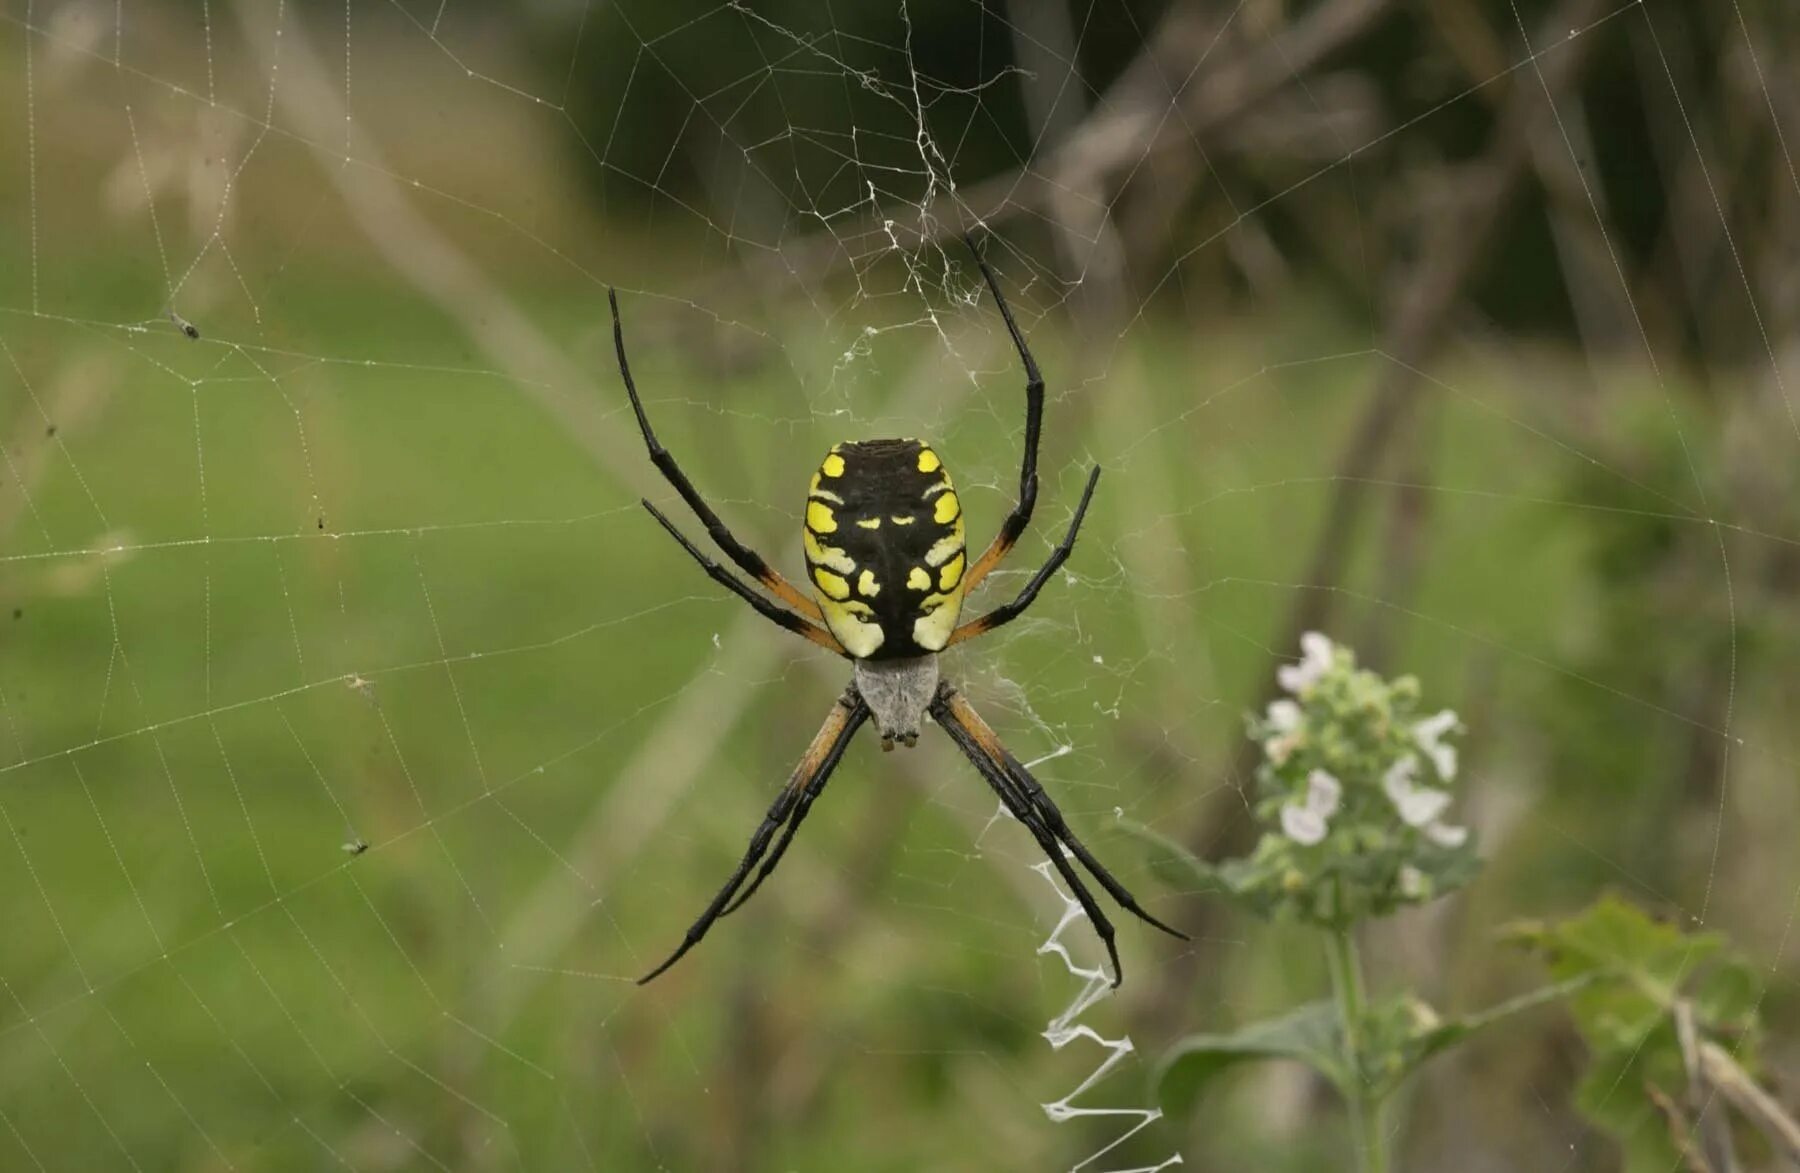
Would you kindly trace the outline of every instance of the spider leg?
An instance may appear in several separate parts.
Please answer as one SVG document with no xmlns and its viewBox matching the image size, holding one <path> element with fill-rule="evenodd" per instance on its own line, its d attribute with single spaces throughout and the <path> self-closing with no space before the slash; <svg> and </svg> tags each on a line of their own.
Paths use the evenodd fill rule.
<svg viewBox="0 0 1800 1173">
<path fill-rule="evenodd" d="M 1148 913 L 1129 892 L 1093 855 L 1072 831 L 1056 805 L 1028 769 L 1012 754 L 970 704 L 949 685 L 942 686 L 932 705 L 932 715 L 970 755 L 970 745 L 1008 777 L 1010 787 L 1037 824 L 1059 845 L 1051 857 L 1054 863 L 1060 858 L 1063 845 L 1073 854 L 1120 906 L 1150 925 L 1183 941 L 1190 938 Z M 1116 955 L 1113 964 L 1118 973 Z"/>
<path fill-rule="evenodd" d="M 966 590 L 971 590 L 1008 554 L 1031 520 L 1038 489 L 1037 460 L 1043 410 L 1045 385 L 1035 361 L 1006 301 L 994 274 L 985 261 L 972 238 L 965 236 L 965 240 L 993 296 L 1018 353 L 1026 375 L 1026 432 L 1018 501 L 1003 522 L 998 534 L 965 575 Z"/>
<path fill-rule="evenodd" d="M 835 743 L 829 757 L 814 774 L 800 794 L 778 840 L 752 880 L 722 912 L 721 916 L 729 915 L 747 902 L 761 884 L 776 868 L 799 829 L 812 804 L 823 790 L 853 733 L 871 715 L 868 707 L 852 685 L 848 696 L 854 696 L 854 703 L 847 728 L 839 741 Z"/>
<path fill-rule="evenodd" d="M 829 774 L 839 761 L 852 736 L 867 717 L 869 711 L 852 689 L 839 699 L 753 835 L 738 867 L 685 935 L 683 942 L 665 961 L 637 981 L 645 985 L 672 966 L 702 939 L 713 923 L 717 920 L 751 869 L 764 854 L 775 831 L 787 821 L 801 795 L 819 777 Z"/>
<path fill-rule="evenodd" d="M 960 626 L 948 637 L 947 647 L 990 631 L 1010 621 L 1029 607 L 1048 580 L 1072 553 L 1077 536 L 1100 475 L 1097 465 L 1091 472 L 1068 530 L 1062 542 L 1033 576 L 1015 599 L 976 619 Z"/>
<path fill-rule="evenodd" d="M 1187 935 L 1161 921 L 1143 909 L 1132 895 L 1093 855 L 1075 835 L 1056 806 L 1042 786 L 1021 762 L 1009 752 L 1003 750 L 1006 766 L 1046 825 L 1068 848 L 1116 902 L 1141 920 L 1171 936 L 1183 941 L 1191 940 Z M 974 713 L 959 696 L 950 703 L 960 704 L 970 717 Z"/>
<path fill-rule="evenodd" d="M 785 609 L 758 594 L 697 548 L 647 499 L 641 503 L 687 553 L 696 560 L 709 576 L 751 605 L 756 611 L 780 626 L 840 655 L 847 655 L 845 649 L 828 631 Z"/>
<path fill-rule="evenodd" d="M 638 395 L 628 364 L 616 291 L 608 289 L 617 362 L 639 426 L 652 461 L 700 520 L 713 540 L 731 561 L 789 606 L 807 618 L 821 621 L 822 613 L 815 601 L 798 590 L 755 551 L 740 542 L 704 500 L 670 453 L 657 440 Z"/>
<path fill-rule="evenodd" d="M 932 712 L 934 718 L 987 782 L 1016 820 L 1030 832 L 1050 862 L 1063 877 L 1101 940 L 1109 956 L 1114 976 L 1111 984 L 1115 989 L 1122 981 L 1122 966 L 1117 952 L 1115 928 L 1099 906 L 1077 872 L 1069 863 L 1067 853 L 1003 763 L 983 742 L 977 730 L 965 724 L 949 703 L 954 694 L 947 685 L 933 703 Z"/>
</svg>

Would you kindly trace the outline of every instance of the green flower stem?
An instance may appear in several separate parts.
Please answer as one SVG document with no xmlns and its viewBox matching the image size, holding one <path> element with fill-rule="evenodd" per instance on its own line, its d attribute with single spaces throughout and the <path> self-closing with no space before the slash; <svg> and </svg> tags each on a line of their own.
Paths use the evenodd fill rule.
<svg viewBox="0 0 1800 1173">
<path fill-rule="evenodd" d="M 1327 938 L 1327 956 L 1344 1036 L 1344 1045 L 1350 1071 L 1349 1086 L 1344 1089 L 1349 1101 L 1354 1139 L 1361 1173 L 1388 1173 L 1387 1136 L 1380 1097 L 1372 1094 L 1363 1081 L 1365 1047 L 1362 1035 L 1366 1014 L 1366 1003 L 1360 958 L 1351 928 L 1347 926 L 1330 931 Z"/>
</svg>

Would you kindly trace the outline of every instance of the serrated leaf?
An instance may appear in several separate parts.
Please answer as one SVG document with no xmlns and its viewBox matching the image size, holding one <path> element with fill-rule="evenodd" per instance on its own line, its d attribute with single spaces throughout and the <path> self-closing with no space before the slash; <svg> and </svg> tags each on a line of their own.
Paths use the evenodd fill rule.
<svg viewBox="0 0 1800 1173">
<path fill-rule="evenodd" d="M 1552 952 L 1552 967 L 1565 977 L 1598 969 L 1609 969 L 1633 982 L 1649 996 L 1666 1006 L 1671 1002 L 1682 980 L 1722 949 L 1722 939 L 1709 933 L 1686 936 L 1670 925 L 1657 922 L 1636 907 L 1608 894 L 1578 915 L 1556 924 L 1543 934 L 1542 944 Z"/>
<path fill-rule="evenodd" d="M 1545 951 L 1553 974 L 1591 976 L 1591 986 L 1568 999 L 1572 1016 L 1593 1057 L 1575 1095 L 1581 1113 L 1620 1142 L 1627 1173 L 1666 1173 L 1681 1162 L 1658 1101 L 1677 1102 L 1687 1089 L 1687 1073 L 1674 1025 L 1675 1006 L 1685 999 L 1704 1034 L 1722 1031 L 1739 1036 L 1739 1045 L 1753 1046 L 1759 987 L 1751 968 L 1725 952 L 1725 941 L 1715 933 L 1684 934 L 1611 895 L 1570 919 L 1549 925 L 1531 922 L 1511 927 L 1509 937 Z"/>
<path fill-rule="evenodd" d="M 1342 1038 L 1336 1005 L 1327 999 L 1305 1004 L 1282 1016 L 1253 1023 L 1228 1034 L 1193 1034 L 1167 1052 L 1153 1075 L 1158 1097 L 1167 1113 L 1185 1116 L 1208 1082 L 1228 1068 L 1247 1061 L 1275 1059 L 1295 1060 L 1313 1068 L 1344 1092 L 1352 1076 L 1342 1054 Z"/>
</svg>

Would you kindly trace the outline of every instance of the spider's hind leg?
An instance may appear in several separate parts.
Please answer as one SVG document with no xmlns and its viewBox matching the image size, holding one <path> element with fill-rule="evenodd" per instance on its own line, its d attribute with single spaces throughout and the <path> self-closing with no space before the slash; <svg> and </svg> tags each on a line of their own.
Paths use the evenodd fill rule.
<svg viewBox="0 0 1800 1173">
<path fill-rule="evenodd" d="M 1161 921 L 1143 909 L 1133 896 L 1097 859 L 1075 835 L 1054 802 L 1042 786 L 1022 763 L 1008 751 L 1003 751 L 1006 767 L 1046 826 L 1069 850 L 1107 891 L 1119 905 L 1146 923 L 1184 942 L 1190 939 L 1187 935 Z"/>
<path fill-rule="evenodd" d="M 992 734 L 984 724 L 972 724 L 962 719 L 949 703 L 954 691 L 947 685 L 941 689 L 932 711 L 942 728 L 998 796 L 1002 804 L 1034 838 L 1050 863 L 1066 882 L 1107 952 L 1113 972 L 1112 986 L 1116 988 L 1122 981 L 1122 967 L 1116 947 L 1116 930 L 1069 861 L 1066 852 L 1002 762 L 984 743 L 982 731 Z"/>
<path fill-rule="evenodd" d="M 737 868 L 687 932 L 682 942 L 664 962 L 638 980 L 639 986 L 647 983 L 671 967 L 703 938 L 714 922 L 736 904 L 731 903 L 750 871 L 764 855 L 777 829 L 788 823 L 788 831 L 743 896 L 746 900 L 781 858 L 805 809 L 840 760 L 852 737 L 869 715 L 869 710 L 852 687 L 836 704 L 755 832 Z"/>
<path fill-rule="evenodd" d="M 949 684 L 941 685 L 929 711 L 993 788 L 1010 811 L 1029 830 L 1066 881 L 1112 956 L 1117 986 L 1119 969 L 1112 938 L 1113 930 L 1064 854 L 1072 854 L 1123 908 L 1152 926 L 1185 942 L 1187 936 L 1149 914 L 1128 891 L 1077 838 L 1056 806 L 1026 767 L 1004 747 L 992 729 Z"/>
</svg>

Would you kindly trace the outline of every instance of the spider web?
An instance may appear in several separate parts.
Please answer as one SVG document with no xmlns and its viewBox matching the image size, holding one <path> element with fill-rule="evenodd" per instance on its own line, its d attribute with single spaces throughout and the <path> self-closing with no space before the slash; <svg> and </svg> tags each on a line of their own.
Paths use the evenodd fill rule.
<svg viewBox="0 0 1800 1173">
<path fill-rule="evenodd" d="M 1387 52 L 1411 89 L 1397 102 L 1339 59 L 1397 17 L 1385 0 L 1179 4 L 606 5 L 206 0 L 198 5 L 10 0 L 0 14 L 0 454 L 0 1162 L 9 1167 L 827 1168 L 1164 1168 L 1179 1162 L 1306 1169 L 1307 1081 L 1287 1070 L 1244 1080 L 1193 1123 L 1157 1119 L 1140 1060 L 1192 1025 L 1228 1026 L 1317 993 L 1304 944 L 1155 885 L 1121 817 L 1225 854 L 1251 789 L 1240 724 L 1302 626 L 1321 623 L 1385 671 L 1417 670 L 1477 731 L 1468 801 L 1493 865 L 1465 903 L 1376 930 L 1391 979 L 1474 1005 L 1496 991 L 1495 922 L 1579 905 L 1604 885 L 1731 935 L 1769 967 L 1767 1015 L 1791 1023 L 1795 804 L 1791 682 L 1795 394 L 1786 377 L 1797 297 L 1772 274 L 1800 241 L 1783 18 L 1747 4 L 1721 25 L 1717 71 L 1698 74 L 1674 6 L 1605 0 L 1447 17 Z M 843 682 L 843 670 L 714 590 L 644 518 L 637 497 L 665 500 L 612 370 L 603 296 L 618 286 L 637 377 L 662 437 L 736 532 L 791 569 L 798 488 L 830 442 L 882 434 L 930 436 L 954 473 L 978 543 L 1011 505 L 1022 437 L 1023 375 L 958 235 L 977 231 L 1050 382 L 1036 524 L 983 602 L 1019 587 L 1065 526 L 1089 466 L 1106 470 L 1078 552 L 1026 617 L 947 659 L 947 669 L 1130 887 L 1202 929 L 1179 951 L 1120 917 L 1124 996 L 1100 999 L 1098 947 L 1034 849 L 942 738 L 889 757 L 854 748 L 770 885 L 655 986 L 633 986 L 703 907 Z M 1456 1066 L 1419 1106 L 1417 1167 L 1461 1168 L 1471 1143 L 1517 1167 L 1583 1169 L 1605 1151 L 1567 1110 L 1567 1070 L 1513 1076 L 1537 1114 L 1503 1124 L 1468 1117 L 1483 1071 Z M 1480 252 L 1529 194 L 1568 304 L 1503 320 L 1481 307 L 1520 305 Z M 1591 67 L 1637 85 L 1644 133 L 1617 135 L 1578 85 Z M 1620 175 L 1656 192 L 1687 230 L 1658 237 Z M 1639 774 L 1667 759 L 1689 789 L 1660 799 Z M 1446 126 L 1481 124 L 1471 158 L 1446 158 Z M 1756 125 L 1726 126 L 1710 98 L 1723 90 Z"/>
</svg>

